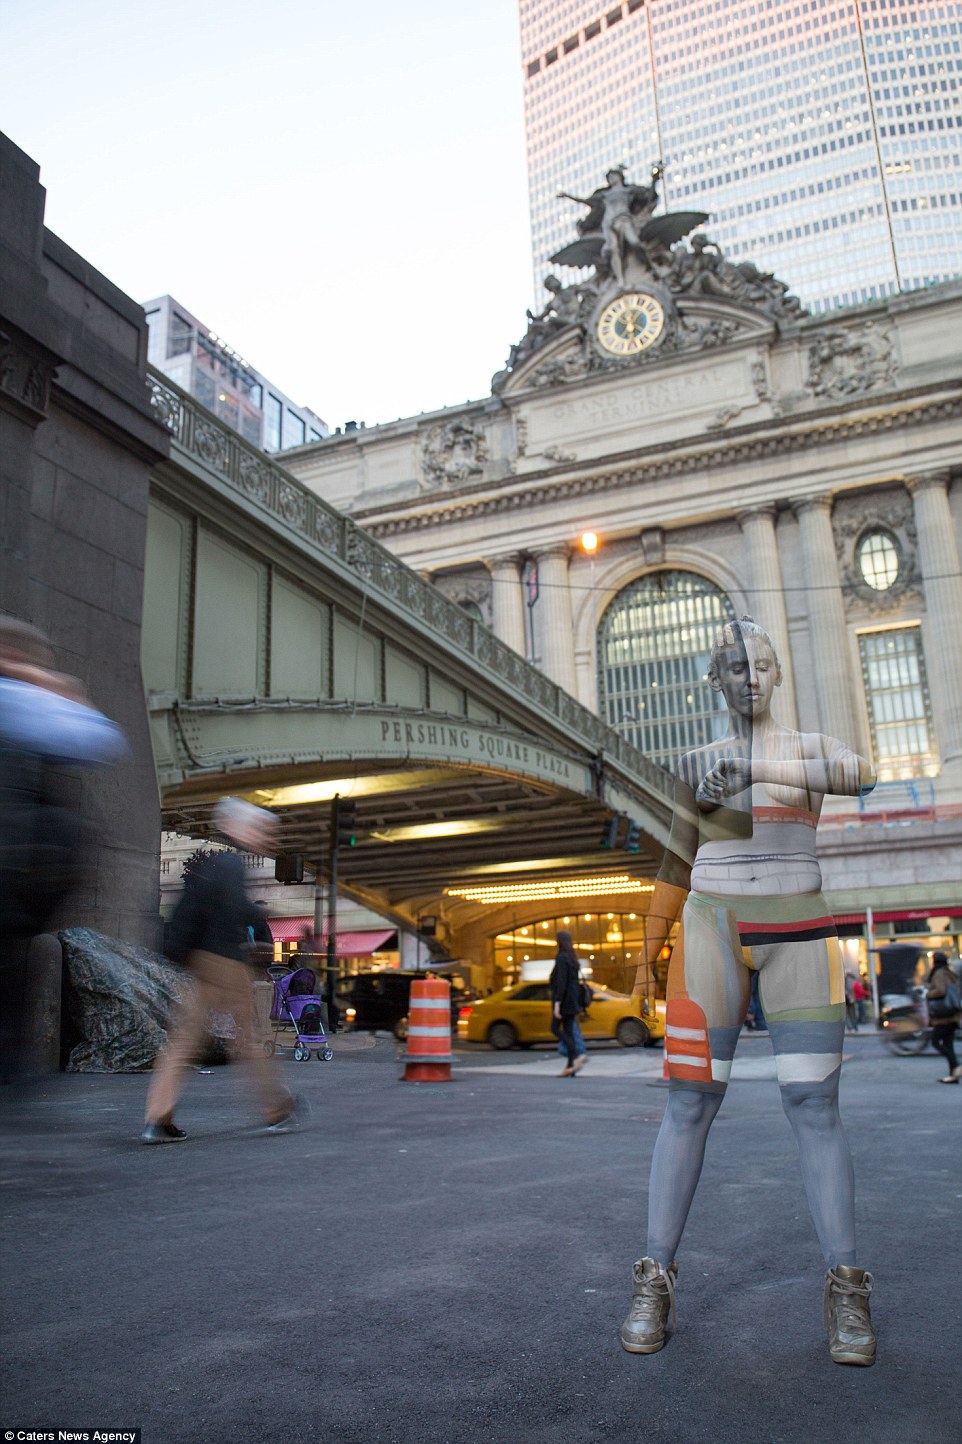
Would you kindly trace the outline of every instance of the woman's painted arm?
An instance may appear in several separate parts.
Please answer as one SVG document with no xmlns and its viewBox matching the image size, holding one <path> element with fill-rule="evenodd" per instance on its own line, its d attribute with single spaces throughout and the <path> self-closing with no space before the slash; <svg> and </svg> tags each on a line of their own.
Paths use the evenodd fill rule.
<svg viewBox="0 0 962 1444">
<path fill-rule="evenodd" d="M 673 925 L 679 918 L 690 888 L 691 871 L 698 845 L 698 817 L 694 791 L 688 781 L 679 775 L 675 781 L 672 822 L 668 842 L 647 915 L 645 962 L 638 967 L 634 987 L 635 993 L 647 993 L 651 967 L 657 960 Z"/>
<path fill-rule="evenodd" d="M 719 761 L 701 782 L 697 790 L 697 805 L 704 810 L 715 807 L 755 783 L 792 787 L 812 794 L 858 796 L 867 795 L 876 785 L 877 777 L 873 764 L 834 739 L 811 733 L 805 740 L 816 745 L 805 748 L 815 755 L 783 759 L 760 756 L 727 758 Z"/>
</svg>

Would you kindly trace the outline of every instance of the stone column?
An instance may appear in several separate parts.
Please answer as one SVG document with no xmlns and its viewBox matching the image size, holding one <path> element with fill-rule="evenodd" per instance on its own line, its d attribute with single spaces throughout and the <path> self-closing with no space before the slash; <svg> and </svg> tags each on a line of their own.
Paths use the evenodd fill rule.
<svg viewBox="0 0 962 1444">
<path fill-rule="evenodd" d="M 832 499 L 830 495 L 819 495 L 793 504 L 799 522 L 805 574 L 808 584 L 807 596 L 810 638 L 813 655 L 820 720 L 823 732 L 837 738 L 855 750 L 864 751 L 863 731 L 855 701 L 856 696 L 847 624 L 839 579 L 837 558 L 831 519 Z"/>
<path fill-rule="evenodd" d="M 773 704 L 777 719 L 787 726 L 797 727 L 797 709 L 781 567 L 775 528 L 775 506 L 767 505 L 744 511 L 737 516 L 747 544 L 749 564 L 748 587 L 754 619 L 772 636 L 781 666 L 783 682 Z"/>
<path fill-rule="evenodd" d="M 492 607 L 493 629 L 497 637 L 524 657 L 527 656 L 525 606 L 519 570 L 520 554 L 512 553 L 492 559 L 487 562 L 492 581 Z"/>
<path fill-rule="evenodd" d="M 926 637 L 927 649 L 926 662 L 937 737 L 943 767 L 962 765 L 962 577 L 960 573 L 960 556 L 948 494 L 949 471 L 939 470 L 910 479 L 907 484 L 912 494 L 927 617 Z"/>
<path fill-rule="evenodd" d="M 539 601 L 542 623 L 542 669 L 551 679 L 573 696 L 577 696 L 577 683 L 574 654 L 573 618 L 568 578 L 569 548 L 567 544 L 561 544 L 538 554 Z"/>
</svg>

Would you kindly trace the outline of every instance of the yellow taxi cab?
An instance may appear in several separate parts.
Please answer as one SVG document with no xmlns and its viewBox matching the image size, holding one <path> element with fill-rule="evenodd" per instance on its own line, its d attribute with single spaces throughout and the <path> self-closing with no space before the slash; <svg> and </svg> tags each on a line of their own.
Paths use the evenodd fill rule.
<svg viewBox="0 0 962 1444">
<path fill-rule="evenodd" d="M 457 1028 L 459 1041 L 486 1043 L 498 1050 L 555 1041 L 551 1026 L 552 1011 L 549 984 L 545 982 L 523 982 L 473 1002 L 459 1009 Z M 642 997 L 633 997 L 593 985 L 593 997 L 587 1012 L 578 1017 L 585 1040 L 614 1038 L 624 1047 L 650 1046 L 664 1037 L 664 1005 Z"/>
</svg>

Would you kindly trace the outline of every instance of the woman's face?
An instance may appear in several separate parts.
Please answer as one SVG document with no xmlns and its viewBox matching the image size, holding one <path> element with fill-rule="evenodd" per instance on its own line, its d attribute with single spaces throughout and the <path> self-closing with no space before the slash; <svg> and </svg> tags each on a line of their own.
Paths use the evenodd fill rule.
<svg viewBox="0 0 962 1444">
<path fill-rule="evenodd" d="M 757 720 L 768 713 L 774 688 L 781 682 L 780 668 L 766 639 L 750 636 L 740 639 L 737 645 L 718 653 L 711 684 L 724 695 L 730 711 L 748 720 Z"/>
</svg>

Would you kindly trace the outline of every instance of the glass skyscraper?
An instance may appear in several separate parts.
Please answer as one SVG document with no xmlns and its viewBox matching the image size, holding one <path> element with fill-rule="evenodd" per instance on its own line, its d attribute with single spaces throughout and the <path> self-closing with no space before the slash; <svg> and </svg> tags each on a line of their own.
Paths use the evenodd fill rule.
<svg viewBox="0 0 962 1444">
<path fill-rule="evenodd" d="M 646 182 L 653 161 L 665 160 L 662 193 L 667 210 L 702 209 L 711 215 L 705 229 L 733 260 L 751 259 L 763 270 L 774 270 L 813 311 L 831 309 L 962 275 L 962 6 L 909 0 L 628 0 L 604 7 L 595 0 L 519 0 L 535 289 L 540 294 L 550 255 L 570 240 L 581 209 L 556 194 L 590 195 L 611 165 L 625 164 L 631 181 Z"/>
</svg>

